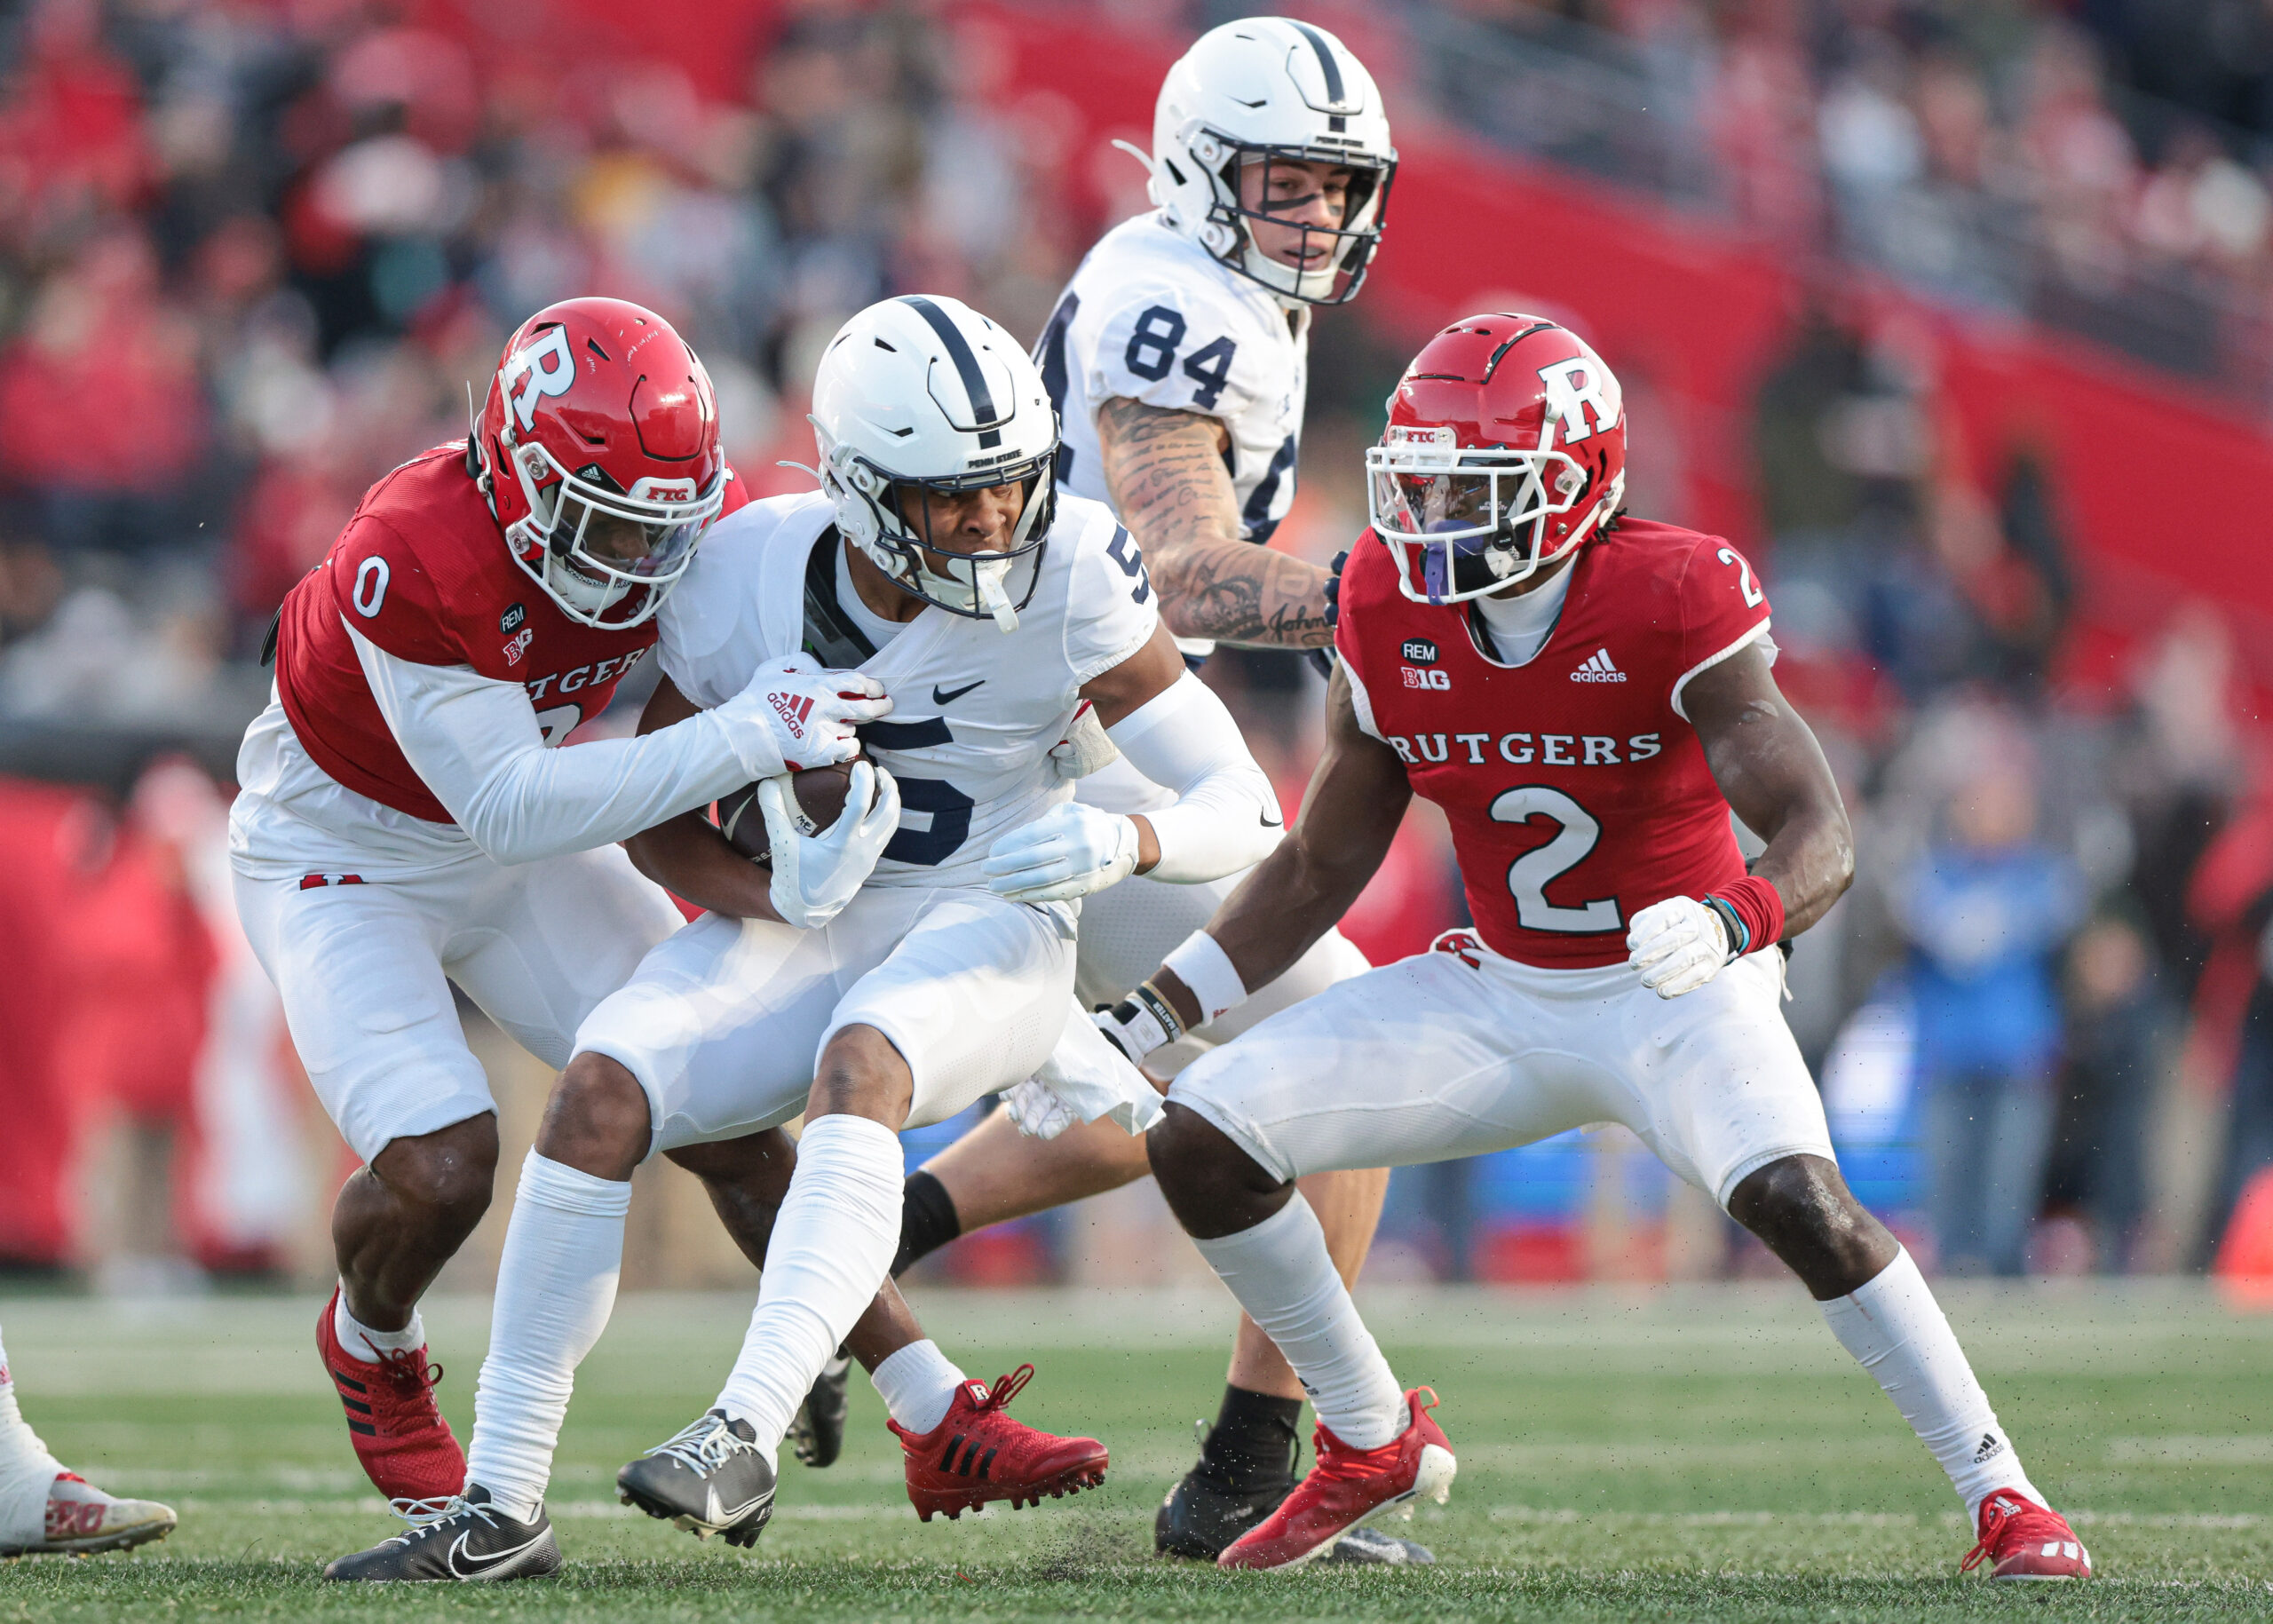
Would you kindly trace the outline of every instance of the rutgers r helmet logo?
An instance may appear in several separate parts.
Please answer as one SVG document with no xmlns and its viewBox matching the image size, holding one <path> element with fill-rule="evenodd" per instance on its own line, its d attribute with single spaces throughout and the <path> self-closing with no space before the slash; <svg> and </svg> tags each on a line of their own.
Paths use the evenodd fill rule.
<svg viewBox="0 0 2273 1624">
<path fill-rule="evenodd" d="M 550 329 L 529 346 L 513 356 L 503 368 L 503 383 L 519 425 L 524 432 L 533 429 L 537 404 L 542 398 L 566 394 L 576 380 L 575 362 L 565 327 L 557 326 Z M 527 376 L 526 385 L 513 392 L 525 372 Z"/>
<path fill-rule="evenodd" d="M 1618 424 L 1623 402 L 1614 376 L 1588 350 L 1580 355 L 1539 368 L 1539 376 L 1546 392 L 1548 413 L 1564 425 L 1560 438 L 1564 443 L 1576 443 Z M 1585 412 L 1593 414 L 1590 425 Z"/>
</svg>

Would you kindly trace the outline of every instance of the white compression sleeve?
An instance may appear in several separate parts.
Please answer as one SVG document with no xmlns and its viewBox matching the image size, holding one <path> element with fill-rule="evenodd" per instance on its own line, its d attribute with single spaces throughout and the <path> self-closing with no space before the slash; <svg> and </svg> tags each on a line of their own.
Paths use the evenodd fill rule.
<svg viewBox="0 0 2273 1624">
<path fill-rule="evenodd" d="M 65 1470 L 47 1451 L 42 1440 L 20 1415 L 4 1349 L 0 1345 L 0 1549 L 16 1549 L 44 1538 L 49 1492 L 56 1477 Z"/>
<path fill-rule="evenodd" d="M 597 1177 L 543 1156 L 532 1147 L 523 1165 L 498 1271 L 490 1346 L 478 1382 L 476 1424 L 468 1454 L 468 1482 L 483 1485 L 509 1514 L 522 1521 L 533 1520 L 545 1496 L 555 1447 L 573 1388 L 574 1372 L 605 1328 L 616 1296 L 630 1184 Z"/>
<path fill-rule="evenodd" d="M 1145 877 L 1174 883 L 1202 883 L 1248 867 L 1266 856 L 1283 836 L 1283 817 L 1271 783 L 1247 748 L 1234 721 L 1217 696 L 1188 670 L 1175 683 L 1106 731 L 1110 739 L 1139 772 L 1179 796 L 1175 804 L 1143 812 L 1158 838 L 1161 859 Z"/>
<path fill-rule="evenodd" d="M 718 1405 L 730 1417 L 748 1421 L 768 1461 L 776 1460 L 779 1443 L 820 1371 L 883 1286 L 899 1240 L 905 1166 L 898 1137 L 877 1121 L 834 1113 L 812 1121 L 799 1141 L 796 1170 L 774 1224 L 756 1306 L 735 1367 L 720 1392 Z"/>
<path fill-rule="evenodd" d="M 1913 1257 L 1904 1248 L 1881 1273 L 1852 1294 L 1818 1303 L 1835 1336 L 1881 1386 L 1946 1471 L 1973 1518 L 1987 1495 L 2000 1489 L 2016 1490 L 2039 1504 L 2047 1503 L 2030 1482 L 1950 1326 Z"/>
<path fill-rule="evenodd" d="M 717 798 L 756 777 L 718 716 L 707 711 L 638 738 L 594 741 L 566 749 L 546 748 L 527 692 L 519 684 L 483 677 L 466 666 L 424 666 L 387 654 L 349 628 L 375 701 L 410 765 L 473 842 L 500 864 L 518 864 L 613 844 Z"/>
<path fill-rule="evenodd" d="M 1336 1271 L 1315 1214 L 1298 1191 L 1280 1211 L 1246 1231 L 1211 1240 L 1194 1240 L 1197 1248 L 1256 1324 L 1278 1346 L 1311 1398 L 1319 1420 L 1345 1444 L 1362 1450 L 1382 1447 L 1400 1435 L 1408 1423 L 1402 1391 Z"/>
</svg>

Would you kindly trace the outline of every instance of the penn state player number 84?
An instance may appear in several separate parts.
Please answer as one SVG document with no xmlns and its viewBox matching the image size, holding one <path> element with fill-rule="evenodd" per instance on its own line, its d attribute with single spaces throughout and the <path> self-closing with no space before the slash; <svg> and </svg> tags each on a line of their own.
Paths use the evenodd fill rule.
<svg viewBox="0 0 2273 1624">
<path fill-rule="evenodd" d="M 1566 793 L 1545 785 L 1526 785 L 1504 791 L 1491 803 L 1490 817 L 1497 822 L 1524 823 L 1537 816 L 1550 819 L 1560 827 L 1553 839 L 1517 859 L 1508 868 L 1508 884 L 1517 902 L 1519 923 L 1527 929 L 1568 933 L 1598 933 L 1621 929 L 1625 923 L 1615 898 L 1591 899 L 1576 907 L 1556 906 L 1546 899 L 1545 886 L 1583 861 L 1600 839 L 1600 823 Z"/>
</svg>

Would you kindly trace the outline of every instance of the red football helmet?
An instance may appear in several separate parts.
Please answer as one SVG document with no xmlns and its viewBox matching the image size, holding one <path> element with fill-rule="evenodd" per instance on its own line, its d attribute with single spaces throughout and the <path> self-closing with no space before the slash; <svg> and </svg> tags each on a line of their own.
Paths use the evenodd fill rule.
<svg viewBox="0 0 2273 1624">
<path fill-rule="evenodd" d="M 533 315 L 509 339 L 472 434 L 471 459 L 517 561 L 567 615 L 585 624 L 622 630 L 647 621 L 686 568 L 705 528 L 722 509 L 725 482 L 713 386 L 698 358 L 663 318 L 624 300 L 588 297 L 555 304 Z"/>
<path fill-rule="evenodd" d="M 1530 315 L 1494 313 L 1467 318 L 1439 331 L 1411 362 L 1389 400 L 1389 423 L 1382 442 L 1366 449 L 1369 516 L 1374 530 L 1398 558 L 1400 587 L 1414 600 L 1441 604 L 1479 597 L 1524 579 L 1568 553 L 1615 515 L 1624 494 L 1627 428 L 1615 376 L 1583 340 L 1551 321 Z"/>
</svg>

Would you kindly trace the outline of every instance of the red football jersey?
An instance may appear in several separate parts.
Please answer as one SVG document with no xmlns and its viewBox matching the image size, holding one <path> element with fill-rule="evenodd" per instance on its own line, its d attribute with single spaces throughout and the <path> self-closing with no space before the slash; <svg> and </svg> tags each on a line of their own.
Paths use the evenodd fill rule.
<svg viewBox="0 0 2273 1624">
<path fill-rule="evenodd" d="M 1630 518 L 1578 553 L 1560 618 L 1544 647 L 1526 666 L 1510 668 L 1480 652 L 1466 605 L 1413 603 L 1398 590 L 1395 558 L 1369 531 L 1351 551 L 1340 590 L 1336 646 L 1356 681 L 1360 721 L 1403 758 L 1412 788 L 1446 812 L 1471 914 L 1485 944 L 1506 957 L 1548 968 L 1604 967 L 1626 958 L 1625 933 L 1635 911 L 1676 895 L 1703 895 L 1746 873 L 1725 803 L 1678 701 L 1687 679 L 1766 631 L 1770 609 L 1747 561 L 1719 538 Z"/>
<path fill-rule="evenodd" d="M 469 665 L 483 677 L 524 684 L 547 744 L 558 744 L 581 722 L 604 709 L 620 678 L 647 654 L 660 635 L 653 620 L 626 630 L 590 627 L 570 619 L 515 562 L 479 487 L 467 472 L 464 445 L 458 441 L 428 451 L 392 471 L 370 489 L 326 558 L 287 594 L 279 621 L 276 666 L 279 697 L 298 740 L 319 766 L 338 783 L 391 807 L 426 820 L 448 824 L 452 818 L 409 766 L 372 696 L 345 626 L 400 659 L 427 665 Z M 729 509 L 739 504 L 739 486 L 729 482 Z"/>
</svg>

